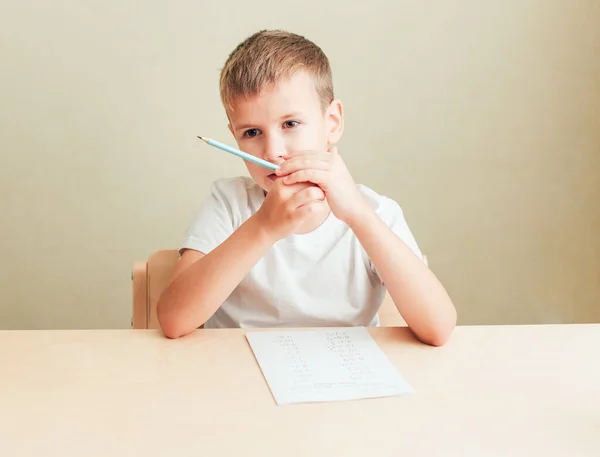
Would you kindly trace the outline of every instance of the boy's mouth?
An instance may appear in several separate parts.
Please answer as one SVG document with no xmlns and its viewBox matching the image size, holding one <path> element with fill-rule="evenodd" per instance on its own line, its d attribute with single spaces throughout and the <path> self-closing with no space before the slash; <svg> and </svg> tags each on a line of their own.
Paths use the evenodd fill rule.
<svg viewBox="0 0 600 457">
<path fill-rule="evenodd" d="M 271 180 L 272 181 L 274 181 L 280 177 L 275 174 L 277 173 L 272 173 L 268 175 L 267 174 L 267 178 Z"/>
</svg>

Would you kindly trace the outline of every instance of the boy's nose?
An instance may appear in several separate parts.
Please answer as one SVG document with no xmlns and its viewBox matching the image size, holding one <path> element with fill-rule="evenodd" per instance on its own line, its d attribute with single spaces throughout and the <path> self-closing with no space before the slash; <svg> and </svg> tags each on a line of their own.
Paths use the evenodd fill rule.
<svg viewBox="0 0 600 457">
<path fill-rule="evenodd" d="M 279 164 L 286 153 L 285 148 L 284 142 L 273 138 L 273 139 L 270 138 L 264 145 L 263 155 L 263 159 L 271 162 Z"/>
</svg>

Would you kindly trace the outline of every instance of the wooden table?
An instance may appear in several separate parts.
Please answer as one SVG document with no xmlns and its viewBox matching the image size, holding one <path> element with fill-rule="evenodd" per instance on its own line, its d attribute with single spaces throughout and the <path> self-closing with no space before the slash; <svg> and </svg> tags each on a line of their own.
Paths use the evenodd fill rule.
<svg viewBox="0 0 600 457">
<path fill-rule="evenodd" d="M 372 336 L 416 391 L 414 396 L 277 407 L 241 330 L 200 330 L 180 340 L 168 340 L 155 331 L 0 331 L 0 456 L 246 456 L 535 456 L 600 456 L 600 325 L 543 326 L 459 327 L 445 347 L 435 348 L 419 344 L 406 328 L 370 328 Z"/>
</svg>

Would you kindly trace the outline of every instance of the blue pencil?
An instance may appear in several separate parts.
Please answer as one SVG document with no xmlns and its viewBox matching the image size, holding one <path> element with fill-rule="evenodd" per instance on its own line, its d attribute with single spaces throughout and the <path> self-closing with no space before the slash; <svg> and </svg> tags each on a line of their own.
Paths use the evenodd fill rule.
<svg viewBox="0 0 600 457">
<path fill-rule="evenodd" d="M 256 157 L 232 147 L 215 140 L 208 138 L 198 136 L 198 138 L 210 145 L 228 152 L 248 161 L 259 165 L 271 170 L 275 170 L 279 168 L 279 166 L 270 162 L 264 160 Z"/>
</svg>

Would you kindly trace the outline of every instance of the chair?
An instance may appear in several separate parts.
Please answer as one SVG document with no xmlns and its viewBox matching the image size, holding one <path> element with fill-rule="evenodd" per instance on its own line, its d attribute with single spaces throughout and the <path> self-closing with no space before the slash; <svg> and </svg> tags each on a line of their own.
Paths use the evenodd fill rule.
<svg viewBox="0 0 600 457">
<path fill-rule="evenodd" d="M 156 313 L 156 306 L 159 298 L 169 283 L 173 271 L 179 259 L 179 254 L 177 250 L 159 250 L 152 254 L 147 261 L 138 261 L 134 263 L 132 275 L 133 293 L 132 328 L 137 329 L 155 329 L 160 328 Z M 390 296 L 387 293 L 379 311 L 380 326 L 406 326 Z M 427 260 L 424 255 L 424 260 L 427 265 Z"/>
<path fill-rule="evenodd" d="M 134 263 L 132 275 L 133 289 L 133 300 L 132 327 L 135 329 L 155 329 L 160 327 L 156 313 L 156 306 L 159 298 L 168 285 L 172 274 L 179 259 L 179 254 L 177 250 L 159 250 L 152 254 L 147 261 L 138 261 Z"/>
</svg>

